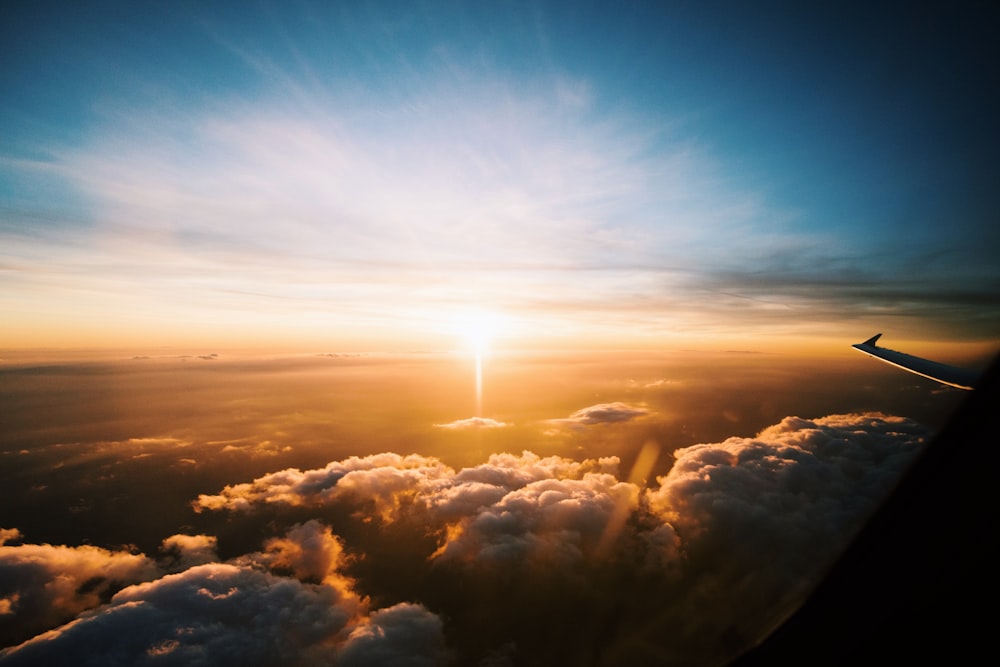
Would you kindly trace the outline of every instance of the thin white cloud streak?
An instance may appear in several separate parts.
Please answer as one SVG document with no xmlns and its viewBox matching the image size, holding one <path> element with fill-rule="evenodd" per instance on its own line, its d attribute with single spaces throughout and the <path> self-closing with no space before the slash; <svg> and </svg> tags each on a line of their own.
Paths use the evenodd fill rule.
<svg viewBox="0 0 1000 667">
<path fill-rule="evenodd" d="M 601 424 L 626 422 L 650 414 L 646 408 L 634 406 L 621 402 L 614 402 L 591 405 L 576 411 L 566 418 L 548 420 L 550 424 L 558 424 L 576 427 L 583 427 Z"/>
<path fill-rule="evenodd" d="M 491 429 L 503 428 L 509 426 L 510 424 L 490 418 L 475 417 L 456 420 L 448 423 L 435 424 L 436 427 L 448 430 L 459 431 L 468 430 Z"/>
</svg>

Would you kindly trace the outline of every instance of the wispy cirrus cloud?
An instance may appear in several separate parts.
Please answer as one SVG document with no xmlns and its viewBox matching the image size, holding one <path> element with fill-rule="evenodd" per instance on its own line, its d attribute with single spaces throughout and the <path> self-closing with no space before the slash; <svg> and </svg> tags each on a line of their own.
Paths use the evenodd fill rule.
<svg viewBox="0 0 1000 667">
<path fill-rule="evenodd" d="M 218 320 L 221 304 L 230 319 L 257 321 L 256 313 L 297 312 L 321 319 L 335 306 L 340 326 L 423 322 L 429 311 L 465 303 L 499 303 L 534 324 L 584 318 L 584 304 L 633 312 L 635 295 L 651 297 L 700 267 L 687 258 L 723 224 L 732 236 L 736 219 L 748 221 L 762 214 L 753 196 L 724 190 L 708 151 L 635 114 L 594 115 L 596 91 L 585 81 L 553 86 L 544 79 L 515 87 L 489 68 L 458 77 L 443 65 L 426 73 L 428 86 L 409 90 L 393 104 L 361 88 L 351 98 L 331 91 L 314 91 L 324 105 L 292 106 L 275 94 L 250 107 L 229 102 L 115 112 L 81 146 L 54 149 L 51 169 L 84 196 L 86 226 L 75 243 L 43 267 L 20 260 L 27 289 L 37 298 L 60 299 L 69 313 L 68 276 L 102 312 L 130 306 L 159 318 L 197 315 Z M 43 252 L 48 242 L 13 235 L 7 249 L 12 261 Z M 591 90 L 587 95 L 565 95 L 566 90 Z"/>
</svg>

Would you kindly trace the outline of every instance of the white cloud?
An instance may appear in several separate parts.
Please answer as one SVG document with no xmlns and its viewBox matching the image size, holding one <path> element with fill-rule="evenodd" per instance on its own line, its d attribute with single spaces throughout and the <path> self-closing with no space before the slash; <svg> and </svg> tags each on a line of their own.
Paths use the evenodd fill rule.
<svg viewBox="0 0 1000 667">
<path fill-rule="evenodd" d="M 4 545 L 8 542 L 13 542 L 20 541 L 23 536 L 19 530 L 15 528 L 11 529 L 0 529 L 0 546 Z"/>
<path fill-rule="evenodd" d="M 622 529 L 611 520 L 622 507 L 627 514 L 638 509 L 640 489 L 607 473 L 585 473 L 582 479 L 549 479 L 532 482 L 520 488 L 508 491 L 497 501 L 481 507 L 452 526 L 448 538 L 435 555 L 440 560 L 480 561 L 485 560 L 509 564 L 537 561 L 556 567 L 572 566 L 584 559 L 595 555 L 609 529 Z"/>
<path fill-rule="evenodd" d="M 320 107 L 293 106 L 281 99 L 263 99 L 251 107 L 218 101 L 203 107 L 135 109 L 89 131 L 92 142 L 57 152 L 49 167 L 85 195 L 88 208 L 77 215 L 101 224 L 73 235 L 73 243 L 10 235 L 8 247 L 30 299 L 51 303 L 54 311 L 80 317 L 97 312 L 109 318 L 125 309 L 174 322 L 181 316 L 267 327 L 275 313 L 307 313 L 321 323 L 335 310 L 341 331 L 402 322 L 432 327 L 440 310 L 474 301 L 504 303 L 537 320 L 540 332 L 589 319 L 578 306 L 598 303 L 617 326 L 636 326 L 635 303 L 662 295 L 664 281 L 684 288 L 678 277 L 702 269 L 683 249 L 698 250 L 723 224 L 728 231 L 759 214 L 759 206 L 744 195 L 724 192 L 709 155 L 690 142 L 666 136 L 663 127 L 621 110 L 598 120 L 589 111 L 599 93 L 585 80 L 546 81 L 512 88 L 501 74 L 487 69 L 456 83 L 446 74 L 390 103 L 371 91 L 358 90 L 352 99 L 329 93 Z M 675 324 L 702 296 L 686 294 L 672 311 Z M 43 268 L 25 259 L 38 254 L 49 260 Z M 546 291 L 538 292 L 539 272 L 545 272 Z"/>
<path fill-rule="evenodd" d="M 647 409 L 626 404 L 622 402 L 612 402 L 589 406 L 576 411 L 567 418 L 548 420 L 554 424 L 564 424 L 572 426 L 589 426 L 599 424 L 625 422 L 649 414 Z"/>
<path fill-rule="evenodd" d="M 338 572 L 345 559 L 339 540 L 318 521 L 293 526 L 284 537 L 268 540 L 263 552 L 243 556 L 231 563 L 207 563 L 121 590 L 104 606 L 93 606 L 71 622 L 0 652 L 0 661 L 5 665 L 61 664 L 78 663 L 110 665 L 165 664 L 176 665 L 205 664 L 359 665 L 380 664 L 375 659 L 390 659 L 394 664 L 441 665 L 444 643 L 441 620 L 419 604 L 404 603 L 368 614 L 368 604 L 352 590 L 353 581 Z M 190 553 L 214 546 L 214 541 L 200 536 L 171 536 L 165 543 Z M 277 575 L 289 569 L 296 578 Z M 18 604 L 17 595 L 3 599 Z"/>
<path fill-rule="evenodd" d="M 333 534 L 331 529 L 316 520 L 311 520 L 303 524 L 296 524 L 289 529 L 284 537 L 269 539 L 264 546 L 264 551 L 247 557 L 250 562 L 262 563 L 273 569 L 282 570 L 290 570 L 297 579 L 308 582 L 317 582 L 336 588 L 344 599 L 355 597 L 352 590 L 353 582 L 341 574 L 341 569 L 347 560 L 341 541 Z"/>
<path fill-rule="evenodd" d="M 706 605 L 720 615 L 704 628 L 732 625 L 751 638 L 781 619 L 816 582 L 868 515 L 889 492 L 927 439 L 929 430 L 907 419 L 874 413 L 835 415 L 813 421 L 790 416 L 752 438 L 732 438 L 720 443 L 694 445 L 674 452 L 676 462 L 668 474 L 658 479 L 660 486 L 648 493 L 650 509 L 675 528 L 690 567 L 702 571 L 705 582 L 691 581 L 685 594 L 691 598 L 690 604 Z M 703 630 L 705 643 L 718 640 Z"/>
<path fill-rule="evenodd" d="M 509 424 L 490 418 L 476 417 L 469 417 L 471 418 L 462 419 L 451 422 L 439 424 L 435 424 L 436 427 L 451 430 L 465 430 L 488 429 L 503 428 L 509 426 Z"/>
<path fill-rule="evenodd" d="M 145 584 L 133 586 L 118 593 L 109 604 L 2 654 L 4 664 L 67 664 L 84 655 L 91 664 L 217 664 L 332 664 L 334 654 L 333 639 L 348 623 L 351 613 L 339 606 L 334 588 L 308 585 L 250 568 L 217 563 L 198 566 Z"/>
<path fill-rule="evenodd" d="M 198 565 L 218 561 L 217 548 L 217 538 L 209 535 L 197 535 L 175 534 L 163 540 L 161 550 L 166 556 L 166 568 L 173 571 L 180 571 Z"/>
<path fill-rule="evenodd" d="M 155 562 L 141 554 L 135 554 L 125 551 L 112 551 L 88 545 L 74 547 L 43 544 L 23 544 L 15 546 L 0 545 L 0 599 L 6 600 L 2 631 L 5 644 L 68 620 L 84 610 L 97 606 L 114 592 L 129 584 L 152 579 L 160 574 Z"/>
<path fill-rule="evenodd" d="M 391 471 L 395 475 L 443 475 L 448 468 L 436 459 L 415 455 L 403 456 L 393 453 L 384 453 L 363 457 L 351 457 L 342 461 L 331 462 L 323 469 L 304 471 L 292 468 L 266 475 L 252 482 L 227 486 L 217 495 L 202 494 L 193 504 L 197 511 L 211 509 L 248 510 L 257 502 L 294 505 L 321 504 L 339 492 L 338 481 L 354 471 Z"/>
<path fill-rule="evenodd" d="M 267 540 L 262 551 L 242 556 L 227 564 L 210 563 L 120 591 L 111 602 L 7 655 L 28 662 L 87 645 L 98 656 L 111 649 L 112 638 L 128 633 L 124 652 L 180 662 L 198 654 L 238 661 L 253 652 L 281 662 L 340 660 L 342 664 L 372 664 L 389 656 L 410 655 L 413 664 L 431 664 L 448 654 L 537 659 L 555 663 L 591 660 L 593 645 L 579 642 L 580 632 L 601 633 L 601 654 L 619 663 L 649 662 L 653 651 L 672 666 L 724 660 L 759 638 L 797 604 L 919 451 L 928 430 L 906 419 L 868 412 L 812 420 L 790 417 L 752 437 L 676 449 L 674 467 L 650 489 L 620 479 L 616 457 L 579 461 L 530 453 L 493 455 L 484 464 L 455 471 L 432 457 L 386 454 L 336 461 L 316 470 L 287 469 L 198 498 L 200 509 L 244 512 L 265 504 L 299 517 L 311 510 L 324 517 L 336 506 L 354 512 L 358 520 L 379 519 L 345 541 L 317 519 L 295 524 L 282 536 Z M 397 572 L 407 572 L 405 590 L 387 609 L 369 610 L 370 601 L 355 592 L 369 587 L 392 599 Z M 188 555 L 212 553 L 207 536 L 173 536 L 164 543 Z M 0 590 L 4 606 L 16 609 L 29 589 Z M 400 535 L 423 535 L 412 543 L 396 544 Z"/>
<path fill-rule="evenodd" d="M 448 662 L 441 618 L 419 605 L 403 603 L 373 612 L 367 622 L 353 629 L 348 639 L 338 653 L 338 665 L 345 667 L 379 667 L 383 665 L 402 665 L 408 667 L 434 667 Z"/>
</svg>

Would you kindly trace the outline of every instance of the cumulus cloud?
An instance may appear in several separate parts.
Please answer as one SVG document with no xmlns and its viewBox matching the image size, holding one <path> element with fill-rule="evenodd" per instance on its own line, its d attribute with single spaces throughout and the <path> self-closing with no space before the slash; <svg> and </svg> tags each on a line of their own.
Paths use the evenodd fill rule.
<svg viewBox="0 0 1000 667">
<path fill-rule="evenodd" d="M 165 555 L 164 564 L 167 570 L 180 571 L 198 565 L 218 561 L 217 548 L 217 538 L 209 535 L 193 535 L 175 534 L 163 540 L 161 550 Z"/>
<path fill-rule="evenodd" d="M 751 639 L 779 621 L 806 593 L 900 476 L 929 435 L 927 429 L 907 419 L 873 413 L 831 416 L 813 421 L 790 416 L 752 438 L 731 438 L 720 443 L 696 445 L 675 451 L 676 464 L 647 495 L 651 511 L 673 526 L 680 538 L 687 568 L 701 572 L 701 578 L 690 577 L 685 593 L 694 605 L 705 604 L 717 610 L 713 625 L 727 627 Z M 701 631 L 705 645 L 714 639 Z"/>
<path fill-rule="evenodd" d="M 435 667 L 443 663 L 447 655 L 444 642 L 443 624 L 440 618 L 418 604 L 402 603 L 389 608 L 373 612 L 367 622 L 354 629 L 338 655 L 338 664 L 347 667 L 379 667 L 383 665 L 404 665 L 408 667 Z"/>
<path fill-rule="evenodd" d="M 867 412 L 809 420 L 791 416 L 753 436 L 676 449 L 674 467 L 649 487 L 621 479 L 617 457 L 576 460 L 527 452 L 495 454 L 481 465 L 456 470 L 431 457 L 384 454 L 343 459 L 314 470 L 284 469 L 197 499 L 200 511 L 229 511 L 228 521 L 238 521 L 256 507 L 269 507 L 278 526 L 282 515 L 301 517 L 283 535 L 264 540 L 262 550 L 222 563 L 206 563 L 118 592 L 108 605 L 87 611 L 70 623 L 5 654 L 12 665 L 43 661 L 84 646 L 101 661 L 120 649 L 133 661 L 187 662 L 199 655 L 204 663 L 241 662 L 254 655 L 285 664 L 440 664 L 449 656 L 464 664 L 535 662 L 550 664 L 719 664 L 759 639 L 800 601 L 915 456 L 929 432 L 908 419 Z M 211 558 L 215 546 L 210 536 L 170 536 L 163 549 L 190 560 Z M 320 519 L 335 514 L 359 522 L 338 535 Z M 621 406 L 608 403 L 596 415 L 619 414 Z M 14 609 L 20 602 L 11 588 L 3 604 Z"/>
<path fill-rule="evenodd" d="M 343 597 L 353 597 L 352 582 L 339 572 L 347 559 L 342 544 L 329 527 L 315 520 L 311 520 L 303 524 L 294 525 L 284 537 L 270 539 L 265 544 L 264 551 L 247 558 L 262 563 L 273 569 L 290 571 L 298 580 L 321 583 L 337 588 Z"/>
<path fill-rule="evenodd" d="M 0 547 L 0 604 L 5 611 L 0 616 L 0 642 L 5 645 L 69 620 L 82 611 L 99 605 L 126 585 L 155 578 L 160 573 L 155 562 L 143 555 L 122 551 L 112 551 L 88 545 L 74 547 L 43 544 L 24 544 L 12 546 L 6 544 Z"/>
<path fill-rule="evenodd" d="M 447 539 L 434 556 L 443 561 L 454 559 L 469 562 L 485 560 L 500 564 L 522 563 L 532 559 L 558 566 L 571 566 L 598 552 L 603 543 L 615 536 L 607 537 L 609 529 L 621 529 L 619 522 L 611 521 L 613 517 L 634 511 L 638 506 L 640 490 L 636 485 L 618 481 L 612 474 L 586 473 L 582 479 L 550 479 L 532 482 L 518 489 L 508 491 L 496 502 L 481 507 L 452 526 Z"/>
<path fill-rule="evenodd" d="M 247 567 L 217 563 L 203 565 L 144 584 L 133 586 L 118 593 L 109 605 L 1 654 L 4 665 L 66 664 L 72 656 L 85 656 L 90 664 L 207 664 L 332 664 L 334 655 L 333 640 L 348 623 L 351 614 L 340 606 L 334 588 L 310 585 Z"/>
<path fill-rule="evenodd" d="M 567 418 L 549 420 L 550 423 L 574 426 L 589 426 L 597 424 L 624 422 L 646 415 L 649 411 L 643 408 L 632 406 L 622 402 L 612 402 L 589 406 L 576 411 Z"/>
<path fill-rule="evenodd" d="M 489 418 L 477 417 L 472 417 L 441 424 L 435 424 L 435 427 L 452 430 L 489 429 L 508 427 L 507 423 Z"/>
<path fill-rule="evenodd" d="M 615 456 L 579 462 L 559 456 L 543 457 L 524 451 L 520 456 L 507 453 L 491 455 L 485 464 L 456 471 L 436 458 L 413 455 L 381 454 L 329 463 L 324 469 L 305 471 L 290 469 L 266 475 L 249 483 L 226 486 L 218 495 L 202 495 L 193 503 L 197 510 L 222 509 L 247 512 L 257 505 L 280 504 L 292 506 L 318 505 L 352 499 L 363 499 L 374 504 L 380 517 L 389 523 L 395 519 L 404 503 L 415 503 L 447 516 L 462 516 L 471 509 L 500 500 L 508 493 L 536 481 L 555 479 L 580 479 L 589 472 L 617 472 L 619 460 Z"/>
<path fill-rule="evenodd" d="M 196 511 L 211 509 L 248 510 L 258 503 L 294 505 L 320 505 L 327 501 L 357 480 L 382 475 L 387 483 L 393 480 L 396 486 L 407 486 L 408 480 L 446 475 L 451 470 L 437 459 L 418 455 L 402 456 L 391 452 L 363 457 L 351 457 L 342 461 L 331 462 L 324 468 L 302 472 L 295 467 L 266 475 L 251 482 L 227 486 L 217 495 L 201 494 L 193 504 Z M 340 485 L 341 480 L 353 474 L 355 478 Z"/>
<path fill-rule="evenodd" d="M 402 603 L 369 613 L 367 601 L 353 592 L 353 581 L 337 572 L 345 559 L 341 544 L 328 527 L 315 520 L 294 526 L 283 537 L 267 540 L 263 552 L 246 555 L 227 563 L 204 563 L 148 582 L 123 588 L 105 604 L 81 613 L 75 620 L 0 652 L 0 663 L 7 665 L 62 664 L 200 664 L 365 665 L 383 664 L 442 665 L 445 645 L 442 620 L 418 603 Z M 164 546 L 189 557 L 214 555 L 214 537 L 176 535 L 164 540 Z"/>
<path fill-rule="evenodd" d="M 629 622 L 677 641 L 667 664 L 682 664 L 704 654 L 719 657 L 756 639 L 798 603 L 911 460 L 928 435 L 926 429 L 906 419 L 873 413 L 832 416 L 814 420 L 790 417 L 752 437 L 677 449 L 673 469 L 649 489 L 620 479 L 618 458 L 577 461 L 562 457 L 541 457 L 532 453 L 492 455 L 485 464 L 455 471 L 434 458 L 391 455 L 347 459 L 314 471 L 287 470 L 223 489 L 220 495 L 199 497 L 200 508 L 245 511 L 255 506 L 281 504 L 291 507 L 330 504 L 364 507 L 388 530 L 394 522 L 417 524 L 434 536 L 434 551 L 423 555 L 438 592 L 425 591 L 426 597 L 444 596 L 450 623 L 481 638 L 470 651 L 502 652 L 507 640 L 519 640 L 517 651 L 547 652 L 546 641 L 570 650 L 553 637 L 533 637 L 522 619 L 527 607 L 558 611 L 581 627 L 608 621 L 600 614 L 582 609 L 614 604 L 624 596 L 630 601 Z M 571 418 L 582 424 L 629 419 L 647 412 L 618 402 L 577 411 Z M 622 628 L 607 638 L 611 652 L 626 661 L 636 658 L 634 637 Z M 507 628 L 507 634 L 481 627 L 490 622 L 472 608 L 488 604 L 494 623 Z M 476 600 L 442 594 L 462 581 Z M 641 641 L 668 641 L 650 634 Z M 569 654 L 551 653 L 553 661 Z"/>
</svg>

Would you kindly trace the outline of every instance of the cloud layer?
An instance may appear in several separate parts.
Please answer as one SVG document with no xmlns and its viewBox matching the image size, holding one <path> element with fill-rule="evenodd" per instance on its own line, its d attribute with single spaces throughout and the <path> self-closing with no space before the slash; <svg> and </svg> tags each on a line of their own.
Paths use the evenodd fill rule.
<svg viewBox="0 0 1000 667">
<path fill-rule="evenodd" d="M 314 470 L 285 469 L 196 498 L 193 506 L 203 514 L 225 511 L 235 523 L 266 513 L 269 526 L 286 519 L 291 528 L 263 542 L 262 549 L 221 563 L 212 561 L 217 544 L 208 536 L 173 536 L 165 541 L 159 572 L 152 560 L 132 555 L 126 572 L 154 580 L 120 589 L 103 607 L 97 599 L 76 603 L 77 619 L 2 655 L 4 665 L 54 658 L 87 644 L 101 659 L 176 662 L 198 658 L 211 665 L 258 655 L 287 664 L 383 664 L 399 651 L 415 664 L 440 664 L 450 655 L 463 664 L 614 664 L 649 661 L 670 665 L 715 664 L 758 638 L 795 607 L 917 452 L 928 431 L 910 420 L 870 412 L 808 420 L 790 416 L 752 438 L 738 438 L 676 450 L 674 467 L 649 488 L 622 480 L 617 457 L 578 461 L 556 456 L 493 454 L 484 464 L 456 470 L 431 457 L 388 453 L 343 459 Z M 12 609 L 50 583 L 42 576 L 37 584 L 4 589 Z M 326 523 L 343 510 L 353 514 L 352 523 Z M 84 549 L 48 547 L 49 556 Z M 50 581 L 59 577 L 52 567 L 42 569 Z M 104 562 L 125 557 L 102 551 Z M 111 642 L 129 627 L 128 641 Z"/>
</svg>

